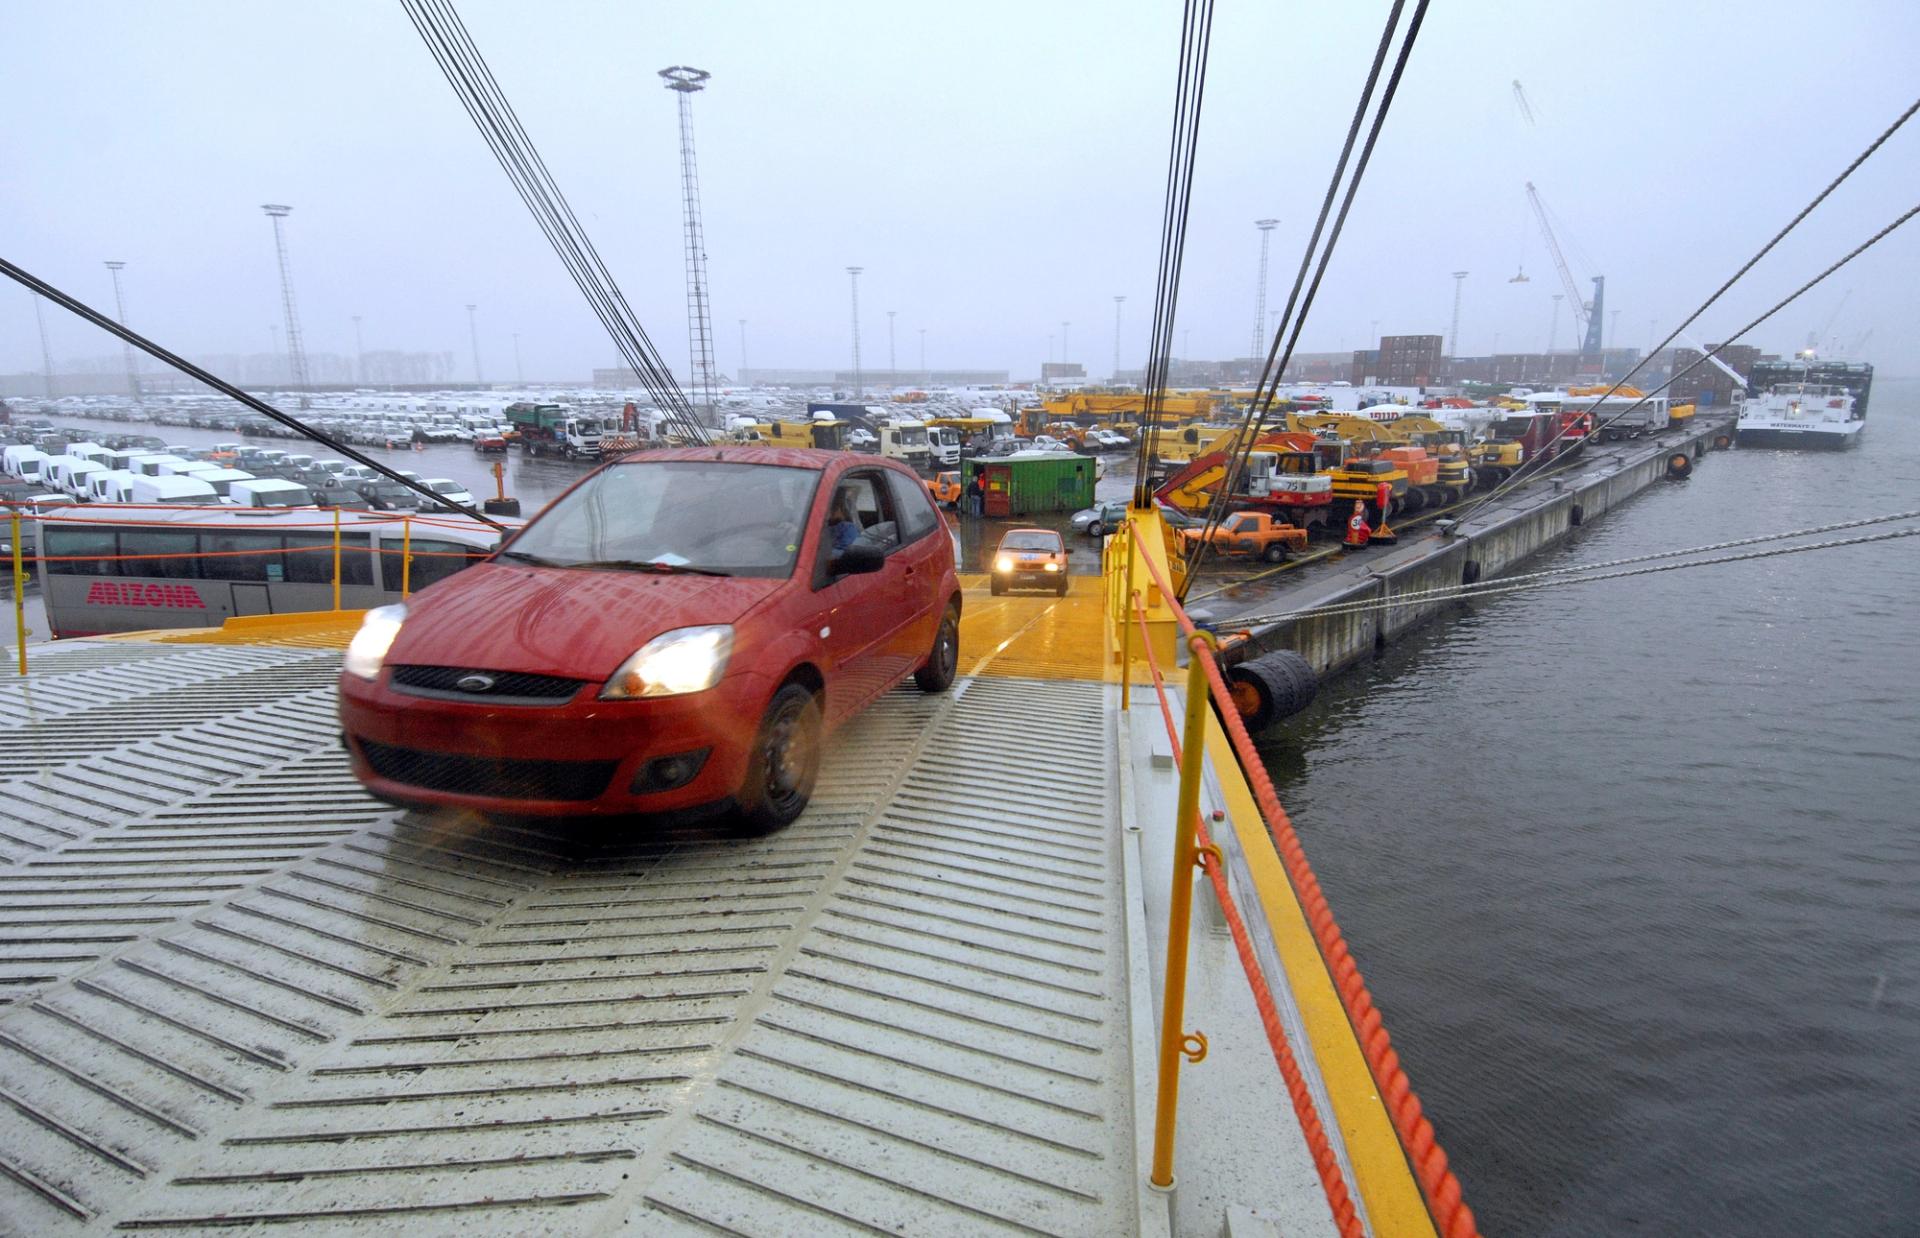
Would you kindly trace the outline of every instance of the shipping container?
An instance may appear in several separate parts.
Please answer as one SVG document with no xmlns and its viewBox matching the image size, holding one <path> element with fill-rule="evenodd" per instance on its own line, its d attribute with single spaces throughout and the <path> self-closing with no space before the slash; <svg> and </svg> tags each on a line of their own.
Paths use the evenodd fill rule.
<svg viewBox="0 0 1920 1238">
<path fill-rule="evenodd" d="M 1095 462 L 1090 458 L 1062 453 L 1043 453 L 1036 456 L 974 459 L 964 462 L 965 480 L 969 485 L 975 476 L 982 476 L 985 484 L 985 514 L 989 516 L 1020 517 L 1053 512 L 1073 512 L 1093 505 L 1096 480 Z"/>
</svg>

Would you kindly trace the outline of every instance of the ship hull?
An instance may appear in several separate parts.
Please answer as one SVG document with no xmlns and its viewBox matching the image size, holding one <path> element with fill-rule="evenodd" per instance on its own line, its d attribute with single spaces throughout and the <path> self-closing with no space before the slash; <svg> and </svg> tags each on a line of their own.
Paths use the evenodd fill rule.
<svg viewBox="0 0 1920 1238">
<path fill-rule="evenodd" d="M 1738 428 L 1736 432 L 1736 446 L 1741 447 L 1780 448 L 1807 450 L 1844 450 L 1854 445 L 1860 437 L 1860 430 L 1847 431 L 1815 428 L 1802 429 Z"/>
</svg>

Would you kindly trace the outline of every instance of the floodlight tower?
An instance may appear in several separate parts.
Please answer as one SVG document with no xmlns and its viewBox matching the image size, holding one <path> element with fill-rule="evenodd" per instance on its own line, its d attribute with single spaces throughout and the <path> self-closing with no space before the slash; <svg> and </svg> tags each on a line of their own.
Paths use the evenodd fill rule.
<svg viewBox="0 0 1920 1238">
<path fill-rule="evenodd" d="M 852 370 L 856 397 L 864 393 L 860 354 L 858 278 L 865 268 L 858 266 L 849 266 L 845 268 L 850 277 L 851 301 L 851 316 Z"/>
<path fill-rule="evenodd" d="M 47 397 L 51 399 L 55 397 L 54 371 L 49 342 L 42 306 L 42 300 L 37 293 L 30 293 L 34 305 L 43 356 L 43 371 Z"/>
<path fill-rule="evenodd" d="M 1113 376 L 1112 381 L 1117 383 L 1119 376 L 1121 361 L 1122 306 L 1126 299 L 1126 295 L 1115 295 L 1113 299 L 1115 304 L 1115 326 Z"/>
<path fill-rule="evenodd" d="M 268 204 L 261 208 L 272 220 L 283 296 L 290 381 L 297 390 L 306 390 L 309 385 L 309 377 L 298 320 L 282 221 L 291 211 L 291 206 Z"/>
<path fill-rule="evenodd" d="M 104 264 L 111 273 L 116 302 L 116 318 L 123 327 L 127 325 L 120 272 L 127 264 L 121 260 L 106 260 Z M 123 348 L 129 389 L 136 403 L 144 404 L 144 399 L 137 373 L 131 345 L 123 341 Z"/>
<path fill-rule="evenodd" d="M 484 386 L 484 382 L 477 337 L 476 304 L 468 303 L 465 307 L 469 318 L 470 340 L 475 371 L 475 381 L 477 386 Z"/>
<path fill-rule="evenodd" d="M 1256 311 L 1250 356 L 1257 357 L 1262 355 L 1262 344 L 1266 334 L 1269 249 L 1272 231 L 1280 220 L 1274 219 L 1255 220 L 1255 227 L 1260 230 L 1261 241 L 1256 298 Z"/>
<path fill-rule="evenodd" d="M 680 141 L 691 379 L 693 403 L 709 424 L 714 424 L 715 365 L 706 259 L 692 123 L 691 95 L 703 89 L 711 74 L 689 66 L 672 66 L 659 71 L 667 89 L 677 93 Z"/>
<path fill-rule="evenodd" d="M 1451 274 L 1455 285 L 1451 323 L 1448 344 L 1448 357 L 1458 356 L 1458 332 L 1463 282 L 1470 272 L 1464 271 L 1456 271 Z"/>
</svg>

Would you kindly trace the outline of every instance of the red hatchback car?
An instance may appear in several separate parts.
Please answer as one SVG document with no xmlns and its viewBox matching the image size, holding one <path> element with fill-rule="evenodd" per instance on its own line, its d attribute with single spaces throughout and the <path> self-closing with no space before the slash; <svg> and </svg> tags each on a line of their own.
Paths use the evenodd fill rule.
<svg viewBox="0 0 1920 1238">
<path fill-rule="evenodd" d="M 778 829 L 803 811 L 816 780 L 822 736 L 911 674 L 924 691 L 943 692 L 956 675 L 961 597 L 950 534 L 917 475 L 896 462 L 824 450 L 712 447 L 653 451 L 602 465 L 553 502 L 490 559 L 441 581 L 403 604 L 370 611 L 346 656 L 340 683 L 340 715 L 356 774 L 372 793 L 391 802 L 462 807 L 502 815 L 622 814 L 683 809 L 730 801 L 752 828 Z"/>
</svg>

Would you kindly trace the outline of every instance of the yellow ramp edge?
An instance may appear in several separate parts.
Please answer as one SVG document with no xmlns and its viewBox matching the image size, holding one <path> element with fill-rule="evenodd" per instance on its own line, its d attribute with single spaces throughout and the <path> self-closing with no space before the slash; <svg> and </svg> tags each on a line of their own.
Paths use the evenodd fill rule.
<svg viewBox="0 0 1920 1238">
<path fill-rule="evenodd" d="M 172 644 L 275 645 L 308 648 L 345 648 L 359 627 L 364 610 L 336 611 L 233 617 L 217 628 L 154 629 L 86 638 L 92 640 L 112 640 Z"/>
<path fill-rule="evenodd" d="M 1320 1118 L 1341 1132 L 1354 1173 L 1353 1187 L 1362 1198 L 1373 1233 L 1390 1236 L 1433 1235 L 1437 1232 L 1307 920 L 1298 901 L 1228 737 L 1215 715 L 1208 713 L 1206 743 L 1229 818 L 1259 895 L 1258 913 L 1264 916 L 1286 972 L 1285 980 L 1301 1013 L 1314 1059 L 1335 1112 Z"/>
</svg>

